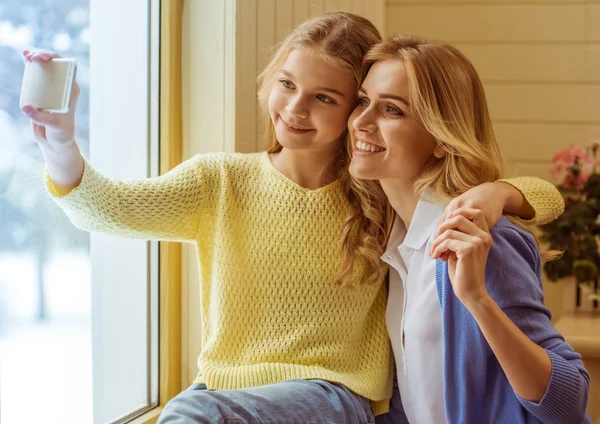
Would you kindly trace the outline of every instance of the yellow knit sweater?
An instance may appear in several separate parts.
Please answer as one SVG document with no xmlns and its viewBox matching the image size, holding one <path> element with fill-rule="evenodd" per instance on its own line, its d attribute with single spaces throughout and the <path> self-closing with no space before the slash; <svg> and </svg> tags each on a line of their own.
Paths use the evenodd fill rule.
<svg viewBox="0 0 600 424">
<path fill-rule="evenodd" d="M 125 182 L 110 179 L 96 172 L 87 162 L 81 184 L 67 195 L 60 197 L 47 177 L 48 189 L 76 226 L 82 229 L 139 238 L 191 242 L 196 246 L 200 270 L 202 350 L 198 359 L 199 372 L 195 382 L 204 383 L 211 389 L 237 389 L 280 382 L 291 379 L 322 379 L 338 383 L 373 401 L 375 412 L 385 411 L 391 391 L 392 358 L 385 325 L 386 291 L 382 280 L 376 285 L 351 289 L 341 288 L 334 283 L 339 259 L 339 241 L 347 209 L 339 181 L 310 192 L 285 177 L 273 167 L 266 153 L 255 154 L 217 154 L 197 155 L 159 178 Z M 545 220 L 560 213 L 553 186 L 535 178 L 515 182 L 537 211 L 537 220 Z"/>
</svg>

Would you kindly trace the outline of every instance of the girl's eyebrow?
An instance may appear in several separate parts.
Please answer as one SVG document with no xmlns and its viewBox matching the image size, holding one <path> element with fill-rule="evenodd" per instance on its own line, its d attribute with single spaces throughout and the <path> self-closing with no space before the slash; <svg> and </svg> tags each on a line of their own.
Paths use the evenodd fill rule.
<svg viewBox="0 0 600 424">
<path fill-rule="evenodd" d="M 323 91 L 333 93 L 345 98 L 346 97 L 343 93 L 338 90 L 332 88 L 324 87 L 317 87 L 316 90 L 319 91 Z M 284 69 L 280 69 L 280 71 L 279 72 L 292 79 L 295 79 L 294 75 L 288 71 Z"/>
<path fill-rule="evenodd" d="M 397 95 L 383 93 L 379 95 L 379 98 L 386 99 L 393 99 L 399 101 L 403 103 L 408 107 L 410 107 L 410 105 L 408 101 L 402 97 Z M 365 93 L 363 94 L 368 95 L 367 90 L 362 87 L 360 87 L 359 91 Z"/>
</svg>

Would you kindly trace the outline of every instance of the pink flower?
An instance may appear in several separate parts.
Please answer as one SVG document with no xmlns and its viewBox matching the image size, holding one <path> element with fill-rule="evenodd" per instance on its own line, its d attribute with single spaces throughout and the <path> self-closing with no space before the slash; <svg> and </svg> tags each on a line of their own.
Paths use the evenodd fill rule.
<svg viewBox="0 0 600 424">
<path fill-rule="evenodd" d="M 568 172 L 569 167 L 566 161 L 562 160 L 559 161 L 555 161 L 553 165 L 549 171 L 551 177 L 553 181 L 556 185 L 562 185 L 565 179 Z"/>
<path fill-rule="evenodd" d="M 561 185 L 567 188 L 573 189 L 577 189 L 583 187 L 589 178 L 589 174 L 580 173 L 576 179 L 573 173 L 569 173 L 564 180 Z"/>
<path fill-rule="evenodd" d="M 564 164 L 566 166 L 572 166 L 574 161 L 574 157 L 571 153 L 570 148 L 569 150 L 565 150 L 559 149 L 555 154 L 552 160 L 555 164 L 559 162 Z"/>
<path fill-rule="evenodd" d="M 553 165 L 550 170 L 550 174 L 555 184 L 569 188 L 576 189 L 584 185 L 590 175 L 594 170 L 595 162 L 594 158 L 587 149 L 577 146 L 572 146 L 566 150 L 559 149 L 553 157 Z M 578 171 L 577 179 L 572 171 Z"/>
</svg>

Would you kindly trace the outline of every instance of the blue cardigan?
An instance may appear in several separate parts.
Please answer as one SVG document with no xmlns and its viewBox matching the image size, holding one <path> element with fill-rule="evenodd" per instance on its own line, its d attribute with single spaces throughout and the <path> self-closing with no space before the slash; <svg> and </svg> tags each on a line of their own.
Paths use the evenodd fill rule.
<svg viewBox="0 0 600 424">
<path fill-rule="evenodd" d="M 581 358 L 555 329 L 551 323 L 549 310 L 544 306 L 541 259 L 535 241 L 531 235 L 503 218 L 491 231 L 494 241 L 488 257 L 485 279 L 488 292 L 510 319 L 532 340 L 548 351 L 552 364 L 552 374 L 547 391 L 539 403 L 530 402 L 519 397 L 514 391 L 474 318 L 454 294 L 448 273 L 447 264 L 438 260 L 436 276 L 437 291 L 442 311 L 442 325 L 444 356 L 444 395 L 447 424 L 475 424 L 564 423 L 569 424 L 592 423 L 586 413 L 589 385 L 589 375 L 583 365 Z M 407 423 L 396 389 L 389 416 L 376 422 Z"/>
</svg>

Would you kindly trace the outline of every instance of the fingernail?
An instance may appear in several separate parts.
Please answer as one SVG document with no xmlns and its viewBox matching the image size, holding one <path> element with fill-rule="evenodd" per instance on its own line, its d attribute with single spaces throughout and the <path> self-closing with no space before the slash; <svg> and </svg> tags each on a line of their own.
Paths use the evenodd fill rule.
<svg viewBox="0 0 600 424">
<path fill-rule="evenodd" d="M 28 116 L 31 116 L 33 112 L 33 108 L 30 106 L 27 105 L 22 108 L 23 113 Z"/>
</svg>

